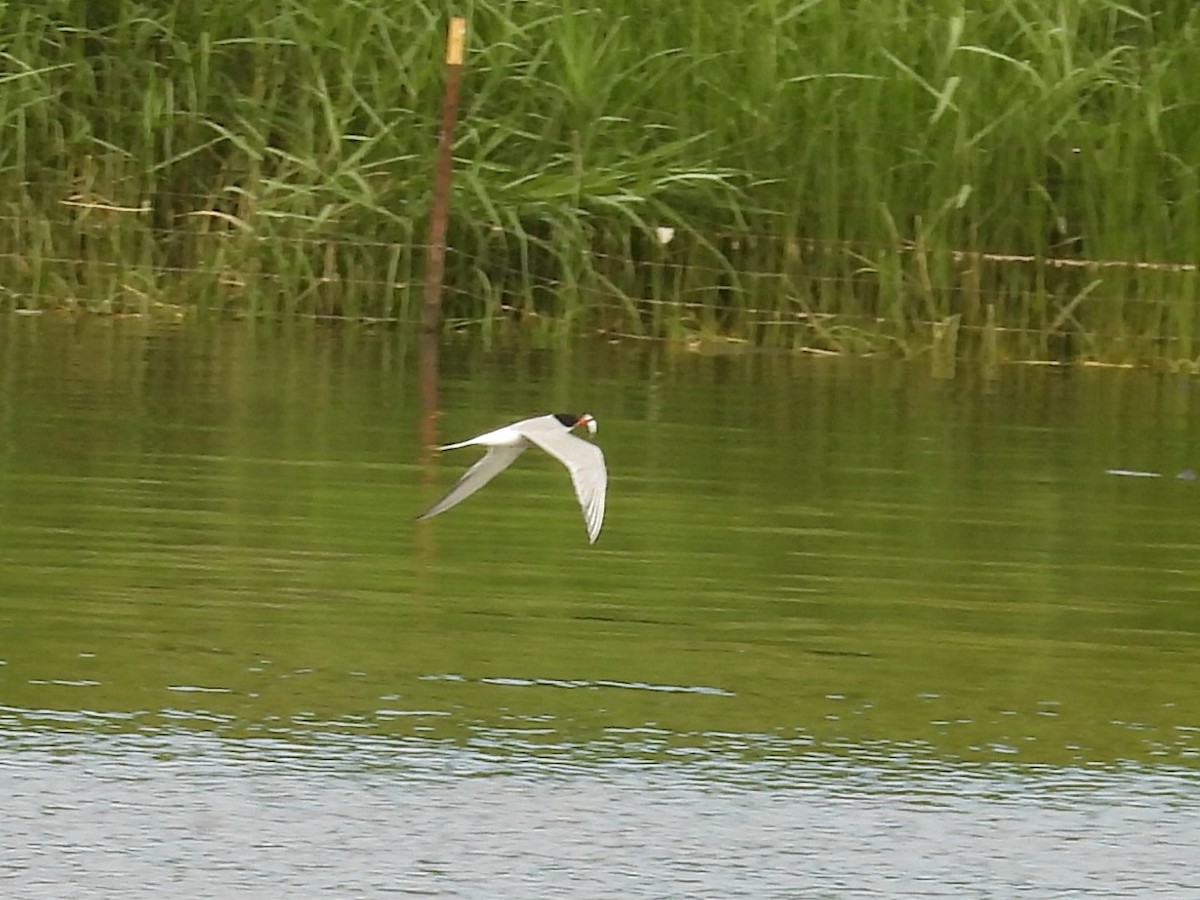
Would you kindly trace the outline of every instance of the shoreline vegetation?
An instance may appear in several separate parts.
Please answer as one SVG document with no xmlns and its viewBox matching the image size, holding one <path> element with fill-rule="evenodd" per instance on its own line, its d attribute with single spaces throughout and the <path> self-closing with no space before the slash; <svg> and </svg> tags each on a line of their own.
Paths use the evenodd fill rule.
<svg viewBox="0 0 1200 900">
<path fill-rule="evenodd" d="M 1200 8 L 1184 1 L 1014 0 L 914 4 L 901 0 L 717 3 L 694 0 L 658 8 L 617 0 L 590 9 L 562 0 L 464 2 L 469 47 L 456 140 L 443 314 L 446 328 L 495 340 L 514 333 L 549 341 L 593 333 L 678 341 L 735 341 L 758 347 L 1024 360 L 1156 361 L 1193 369 L 1200 358 L 1200 96 Z M 0 5 L 0 310 L 328 317 L 409 323 L 417 320 L 442 77 L 446 19 L 440 4 L 383 0 L 248 0 L 212 3 L 42 0 Z"/>
</svg>

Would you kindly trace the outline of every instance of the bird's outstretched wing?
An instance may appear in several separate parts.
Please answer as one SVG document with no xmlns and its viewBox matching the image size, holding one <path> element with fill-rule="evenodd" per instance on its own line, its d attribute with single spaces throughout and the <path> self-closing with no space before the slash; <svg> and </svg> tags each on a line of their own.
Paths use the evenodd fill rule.
<svg viewBox="0 0 1200 900">
<path fill-rule="evenodd" d="M 435 516 L 453 507 L 485 485 L 497 475 L 512 464 L 524 450 L 526 446 L 518 445 L 491 446 L 483 457 L 467 470 L 443 497 L 416 519 L 421 520 Z"/>
<path fill-rule="evenodd" d="M 607 479 L 607 473 L 603 452 L 596 445 L 576 437 L 559 428 L 522 428 L 522 435 L 561 462 L 569 470 L 578 501 L 582 509 L 590 542 L 594 543 L 602 527 L 605 510 Z"/>
</svg>

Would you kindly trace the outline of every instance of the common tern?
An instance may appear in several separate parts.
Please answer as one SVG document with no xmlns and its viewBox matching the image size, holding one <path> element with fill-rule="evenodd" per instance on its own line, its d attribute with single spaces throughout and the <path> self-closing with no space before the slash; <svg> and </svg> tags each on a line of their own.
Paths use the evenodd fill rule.
<svg viewBox="0 0 1200 900">
<path fill-rule="evenodd" d="M 488 448 L 486 454 L 466 471 L 445 496 L 417 518 L 426 519 L 446 511 L 477 491 L 510 465 L 530 446 L 538 446 L 562 463 L 569 471 L 584 518 L 590 543 L 595 542 L 601 529 L 605 510 L 607 472 L 603 453 L 598 446 L 576 437 L 570 433 L 573 428 L 584 424 L 591 435 L 597 432 L 597 424 L 594 416 L 557 413 L 525 419 L 467 440 L 438 447 L 440 451 L 478 445 Z"/>
</svg>

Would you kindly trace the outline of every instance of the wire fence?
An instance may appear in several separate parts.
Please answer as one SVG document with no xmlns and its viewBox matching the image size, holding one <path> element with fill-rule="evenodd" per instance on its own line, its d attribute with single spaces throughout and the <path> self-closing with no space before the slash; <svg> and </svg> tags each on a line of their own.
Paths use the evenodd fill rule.
<svg viewBox="0 0 1200 900">
<path fill-rule="evenodd" d="M 522 231 L 458 218 L 451 223 L 443 304 L 446 327 L 460 329 L 509 327 L 647 339 L 720 340 L 834 352 L 930 347 L 947 333 L 1009 358 L 1050 357 L 1070 353 L 1093 357 L 1143 355 L 1192 358 L 1200 327 L 1196 309 L 1198 265 L 1189 261 L 1092 259 L 1075 254 L 1021 254 L 932 245 L 918 238 L 888 244 L 772 234 L 609 227 L 563 228 L 539 222 Z M 418 319 L 425 253 L 418 221 L 380 233 L 283 214 L 249 221 L 231 210 L 201 209 L 165 216 L 146 203 L 129 205 L 73 193 L 60 201 L 61 216 L 34 218 L 24 212 L 0 212 L 0 308 L 28 313 L 67 309 L 122 315 L 183 317 L 200 310 L 235 316 L 285 315 L 409 325 Z"/>
</svg>

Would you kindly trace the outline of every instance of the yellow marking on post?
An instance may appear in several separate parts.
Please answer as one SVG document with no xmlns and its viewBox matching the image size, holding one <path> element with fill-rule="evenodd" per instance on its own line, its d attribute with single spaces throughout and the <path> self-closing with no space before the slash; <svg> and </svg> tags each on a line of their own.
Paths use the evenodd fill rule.
<svg viewBox="0 0 1200 900">
<path fill-rule="evenodd" d="M 463 64 L 466 35 L 466 21 L 464 17 L 452 17 L 449 24 L 447 43 L 446 61 L 447 65 L 459 66 Z"/>
</svg>

